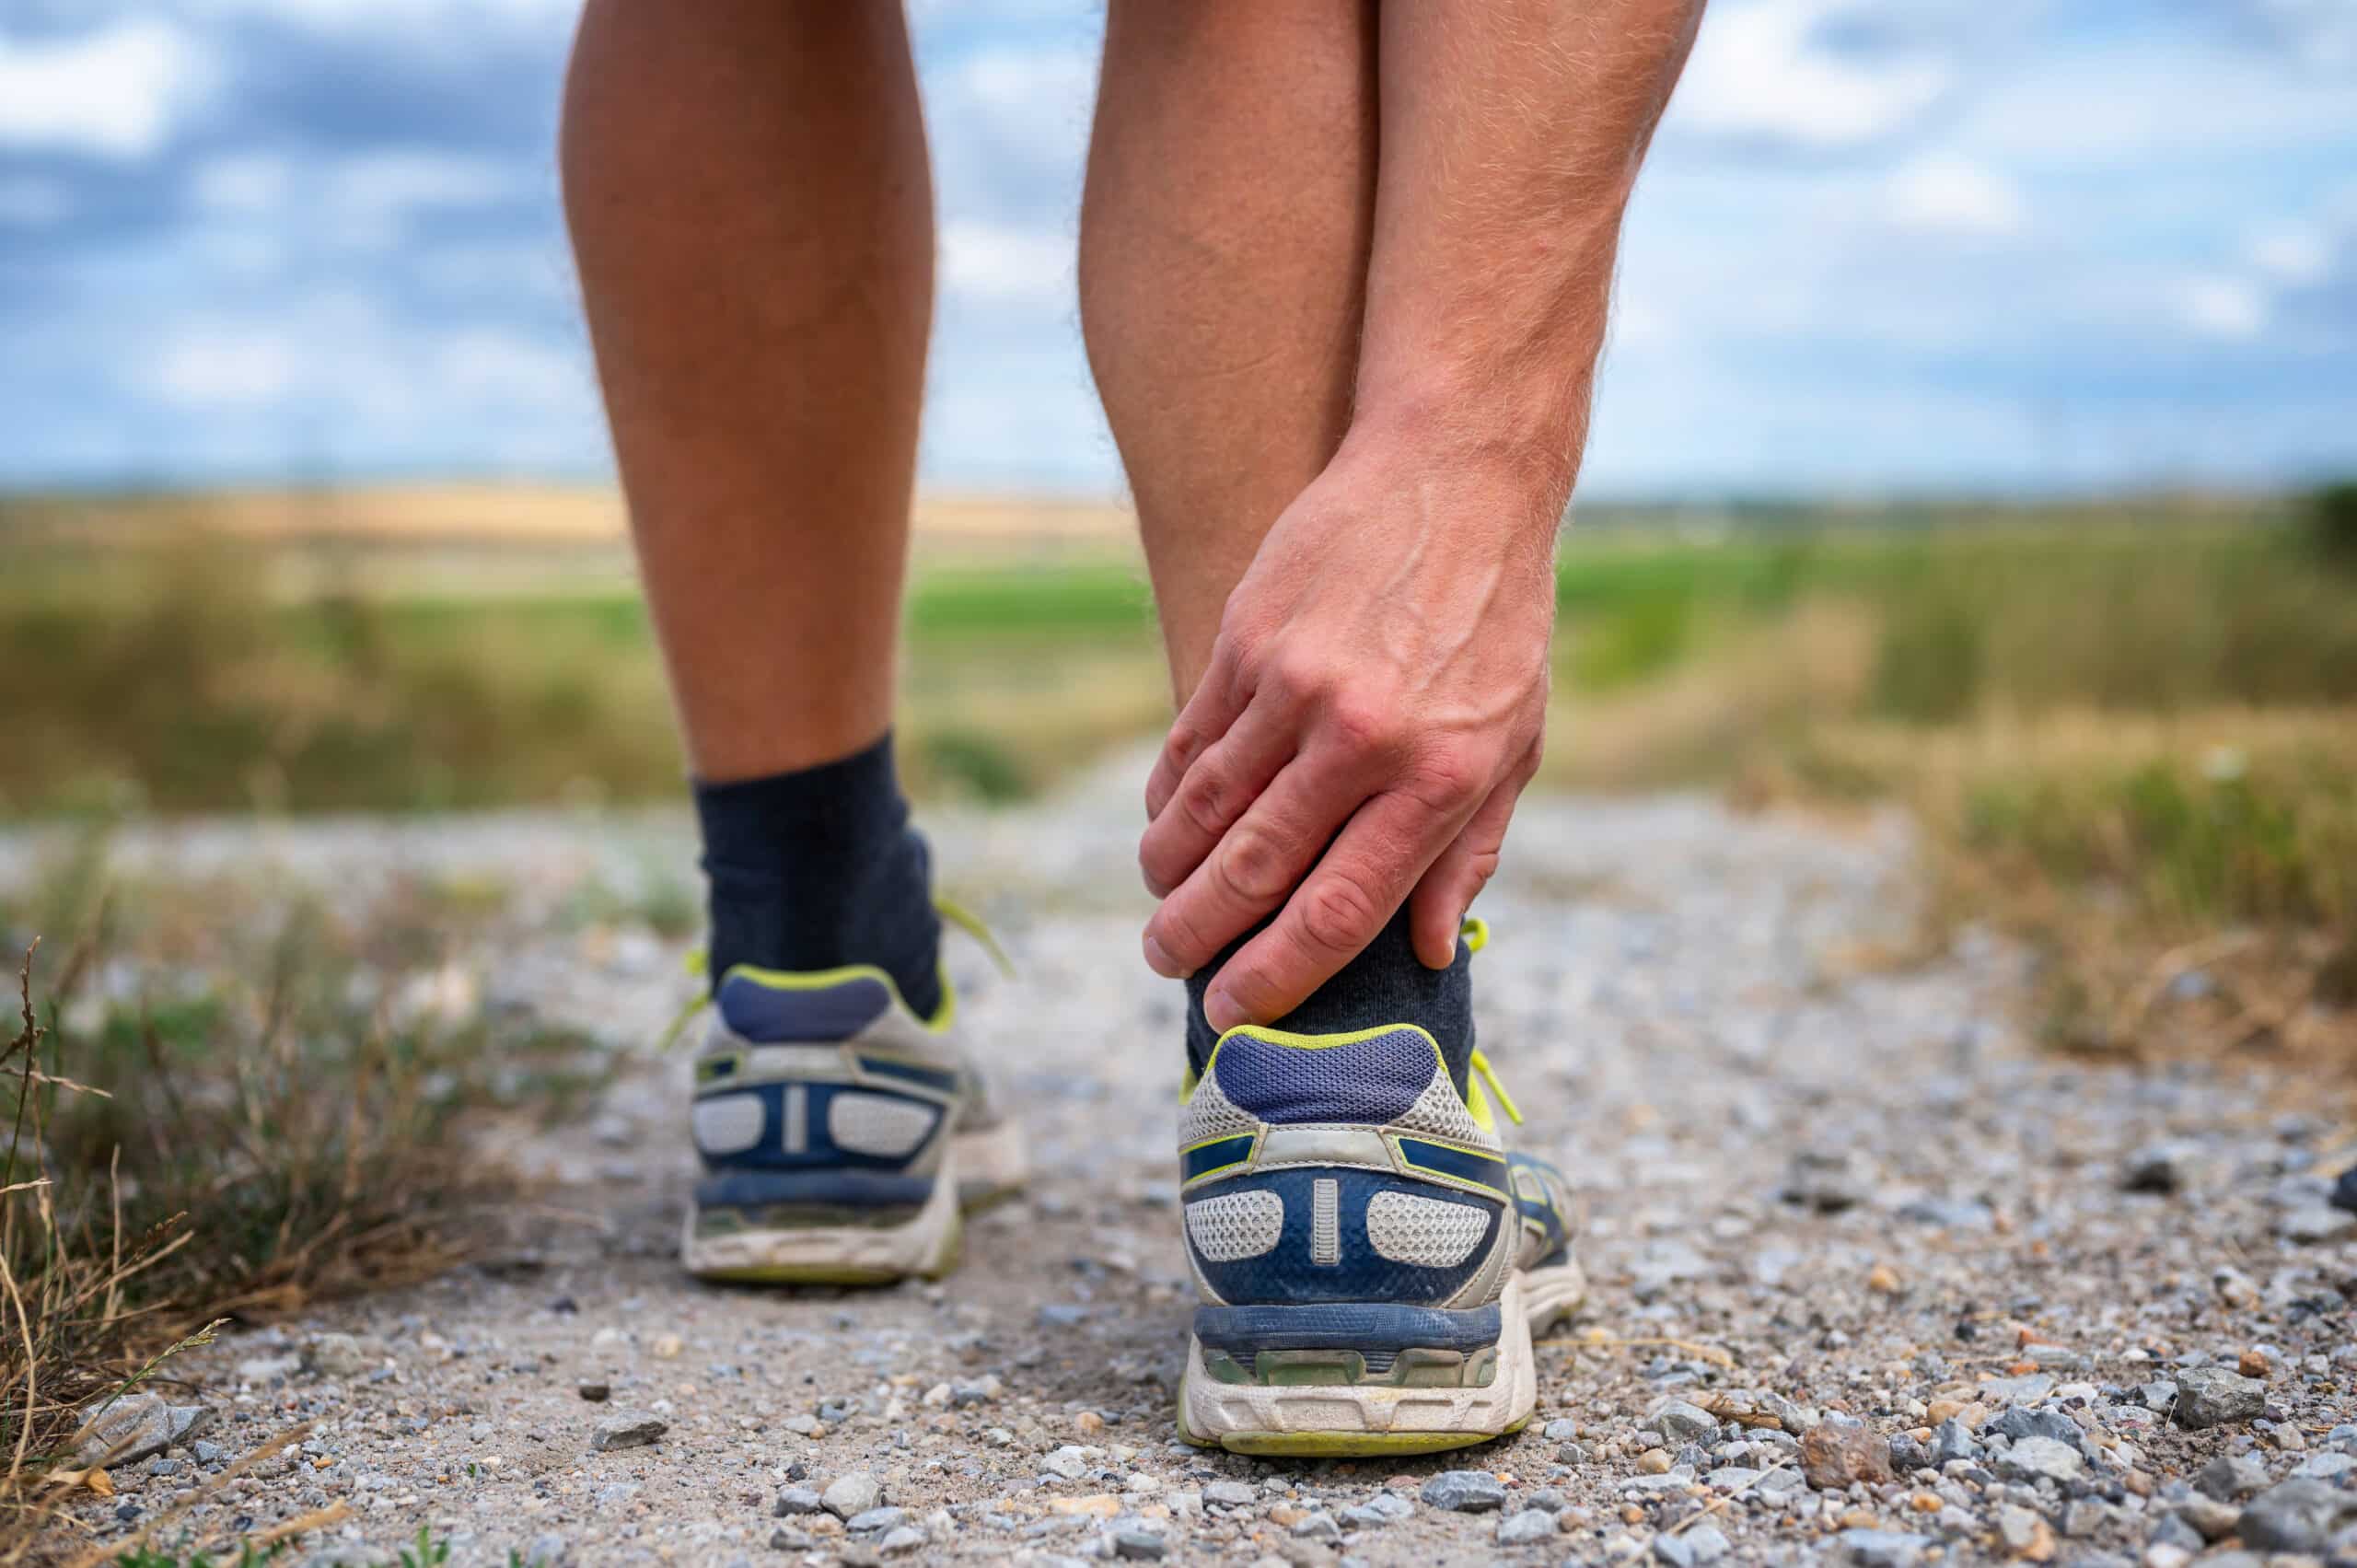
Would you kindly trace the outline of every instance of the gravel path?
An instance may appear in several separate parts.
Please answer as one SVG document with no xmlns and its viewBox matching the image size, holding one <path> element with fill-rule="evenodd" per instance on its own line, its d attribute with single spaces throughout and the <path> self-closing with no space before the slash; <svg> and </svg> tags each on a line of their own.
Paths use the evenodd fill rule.
<svg viewBox="0 0 2357 1568">
<path fill-rule="evenodd" d="M 931 819 L 948 880 L 998 921 L 1022 977 L 1001 983 L 967 954 L 975 1019 L 1040 1169 L 1029 1199 L 975 1223 L 965 1269 L 944 1285 L 790 1295 L 696 1287 L 672 1257 L 687 1160 L 676 1062 L 630 1071 L 597 1111 L 526 1155 L 557 1180 L 515 1250 L 433 1283 L 229 1340 L 194 1363 L 214 1418 L 155 1461 L 121 1467 L 116 1510 L 133 1518 L 297 1421 L 309 1439 L 224 1488 L 193 1516 L 203 1539 L 343 1502 L 350 1516 L 305 1542 L 312 1562 L 382 1562 L 423 1525 L 449 1539 L 457 1563 L 734 1563 L 1131 1558 L 1193 1562 L 2225 1562 L 2241 1547 L 2357 1562 L 2355 1219 L 2324 1202 L 2344 1131 L 2303 1109 L 2298 1084 L 2083 1065 L 2027 1052 L 2007 1026 L 2020 960 L 1985 940 L 1921 968 L 1877 962 L 1910 933 L 1907 834 L 1892 820 L 1850 830 L 1731 815 L 1703 798 L 1530 802 L 1484 912 L 1499 935 L 1478 964 L 1481 1036 L 1532 1119 L 1525 1136 L 1576 1176 L 1593 1297 L 1565 1337 L 1541 1348 L 1539 1416 L 1519 1438 L 1438 1460 L 1281 1465 L 1202 1453 L 1175 1445 L 1170 1412 L 1188 1311 L 1170 1156 L 1179 996 L 1137 961 L 1132 771 L 1120 769 L 1032 810 Z M 441 1003 L 577 1023 L 640 1055 L 685 993 L 676 950 L 625 922 L 552 937 L 534 925 L 590 879 L 622 890 L 680 872 L 690 850 L 676 819 L 600 825 L 552 817 L 197 828 L 126 840 L 122 854 L 188 869 L 260 863 L 355 901 L 400 870 L 492 874 L 513 886 L 519 934 L 454 965 Z M 29 841 L 0 838 L 0 880 L 25 874 Z"/>
</svg>

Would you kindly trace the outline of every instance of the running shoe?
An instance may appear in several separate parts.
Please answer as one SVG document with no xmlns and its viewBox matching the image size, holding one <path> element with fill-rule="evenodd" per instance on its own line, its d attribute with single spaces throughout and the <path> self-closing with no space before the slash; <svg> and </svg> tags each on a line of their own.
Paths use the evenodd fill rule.
<svg viewBox="0 0 2357 1568">
<path fill-rule="evenodd" d="M 1016 1191 L 1027 1175 L 1021 1130 L 993 1105 L 983 1079 L 958 1041 L 956 993 L 945 970 L 940 1008 L 931 1019 L 913 1014 L 885 970 L 863 964 L 807 973 L 737 966 L 725 972 L 712 994 L 713 1016 L 695 1059 L 691 1132 L 706 1173 L 695 1189 L 682 1247 L 686 1269 L 705 1280 L 768 1283 L 885 1284 L 909 1276 L 941 1277 L 958 1262 L 964 1215 Z M 971 919 L 946 905 L 944 912 L 961 924 Z"/>
<path fill-rule="evenodd" d="M 1335 1035 L 1299 1035 L 1249 1025 L 1228 1031 L 1182 1093 L 1180 1157 L 1186 1250 L 1201 1294 L 1179 1400 L 1179 1434 L 1190 1443 L 1253 1455 L 1315 1457 L 1415 1454 L 1471 1446 L 1520 1429 L 1537 1405 L 1533 1337 L 1579 1305 L 1585 1283 L 1573 1254 L 1565 1179 L 1550 1163 L 1506 1150 L 1498 1120 L 1521 1117 L 1479 1051 L 1458 1082 L 1432 1033 L 1402 1023 Z"/>
</svg>

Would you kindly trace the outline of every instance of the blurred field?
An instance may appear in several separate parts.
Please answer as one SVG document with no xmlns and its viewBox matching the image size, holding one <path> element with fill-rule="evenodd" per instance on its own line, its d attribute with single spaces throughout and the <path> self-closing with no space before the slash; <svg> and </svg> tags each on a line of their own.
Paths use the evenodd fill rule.
<svg viewBox="0 0 2357 1568">
<path fill-rule="evenodd" d="M 2333 524 L 2311 499 L 2148 501 L 2042 509 L 1939 506 L 1840 512 L 1627 513 L 1582 517 L 1562 552 L 1556 717 L 1544 784 L 1603 789 L 1701 784 L 1825 807 L 1896 797 L 1917 807 L 1956 915 L 1997 914 L 2064 947 L 2119 954 L 2110 977 L 2058 982 L 2054 1018 L 2073 1043 L 2109 1048 L 2152 1036 L 2135 1005 L 2151 956 L 2247 927 L 2254 933 L 2177 992 L 2233 1011 L 2229 1033 L 2295 1041 L 2340 1029 L 2357 880 L 2357 583 L 2344 491 Z M 592 493 L 421 491 L 385 495 L 20 501 L 1 511 L 0 649 L 12 743 L 0 756 L 0 812 L 434 810 L 546 801 L 597 805 L 676 797 L 681 767 L 649 634 L 610 504 Z M 1154 734 L 1168 713 L 1150 601 L 1117 510 L 970 502 L 923 509 L 903 674 L 903 747 L 917 794 L 1019 799 L 1110 749 Z M 2231 998 L 2219 974 L 2261 954 L 2270 981 L 2305 977 L 2264 1001 Z"/>
</svg>

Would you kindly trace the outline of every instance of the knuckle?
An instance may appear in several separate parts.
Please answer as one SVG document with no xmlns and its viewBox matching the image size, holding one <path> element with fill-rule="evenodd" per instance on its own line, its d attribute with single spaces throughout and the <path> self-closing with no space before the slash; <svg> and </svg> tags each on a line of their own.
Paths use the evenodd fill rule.
<svg viewBox="0 0 2357 1568">
<path fill-rule="evenodd" d="M 1314 702 L 1328 686 L 1329 675 L 1324 659 L 1314 653 L 1296 650 L 1287 650 L 1263 659 L 1260 671 L 1259 686 L 1283 701 L 1298 704 Z"/>
<path fill-rule="evenodd" d="M 1217 769 L 1206 762 L 1200 763 L 1181 790 L 1179 803 L 1188 821 L 1205 835 L 1218 835 L 1225 830 L 1231 819 L 1230 788 Z"/>
<path fill-rule="evenodd" d="M 1418 760 L 1412 781 L 1413 793 L 1424 802 L 1457 806 L 1480 794 L 1484 781 L 1484 772 L 1467 748 L 1450 745 L 1434 749 Z"/>
<path fill-rule="evenodd" d="M 1395 704 L 1372 692 L 1355 691 L 1335 695 L 1329 703 L 1327 720 L 1337 740 L 1351 752 L 1367 758 L 1387 758 L 1397 754 L 1402 736 Z"/>
<path fill-rule="evenodd" d="M 1242 901 L 1262 904 L 1283 894 L 1291 875 L 1284 843 L 1271 830 L 1248 819 L 1234 827 L 1223 839 L 1215 863 L 1215 872 L 1230 895 Z"/>
<path fill-rule="evenodd" d="M 1338 870 L 1322 875 L 1303 890 L 1300 929 L 1305 938 L 1314 947 L 1330 953 L 1353 953 L 1364 946 L 1380 926 L 1383 916 L 1372 894 L 1354 875 Z"/>
</svg>

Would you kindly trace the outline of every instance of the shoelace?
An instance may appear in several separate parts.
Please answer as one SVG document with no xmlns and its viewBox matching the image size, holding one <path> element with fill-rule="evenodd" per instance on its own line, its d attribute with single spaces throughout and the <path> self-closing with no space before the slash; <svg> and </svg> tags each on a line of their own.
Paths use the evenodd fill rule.
<svg viewBox="0 0 2357 1568">
<path fill-rule="evenodd" d="M 1011 979 L 1016 972 L 1011 958 L 982 919 L 966 906 L 947 895 L 937 892 L 932 898 L 933 908 L 943 920 L 969 935 L 981 946 L 1002 973 Z M 707 987 L 683 1005 L 661 1036 L 657 1047 L 658 1053 L 668 1052 L 690 1024 L 714 999 Z M 706 949 L 693 949 L 684 956 L 683 968 L 690 976 L 700 979 L 710 975 L 710 956 Z"/>
<path fill-rule="evenodd" d="M 1512 1097 L 1505 1088 L 1484 1053 L 1477 1048 L 1469 1055 L 1469 1066 L 1480 1078 L 1491 1094 L 1515 1124 L 1522 1125 L 1524 1119 Z M 1489 944 L 1490 933 L 1488 923 L 1479 917 L 1468 916 L 1462 923 L 1461 933 L 1469 952 L 1479 953 Z"/>
</svg>

